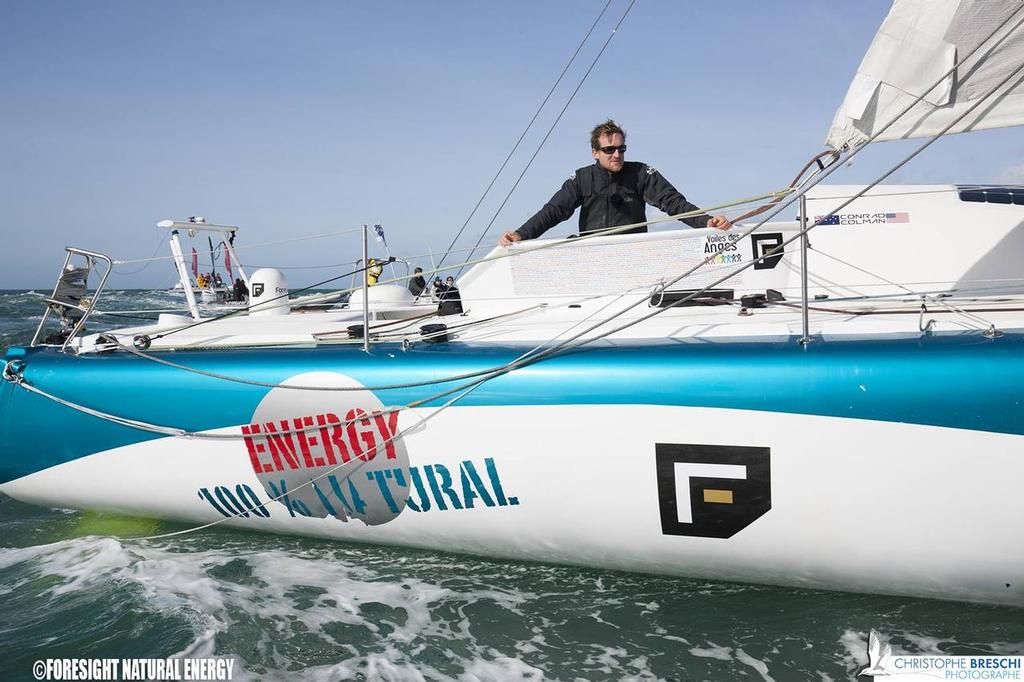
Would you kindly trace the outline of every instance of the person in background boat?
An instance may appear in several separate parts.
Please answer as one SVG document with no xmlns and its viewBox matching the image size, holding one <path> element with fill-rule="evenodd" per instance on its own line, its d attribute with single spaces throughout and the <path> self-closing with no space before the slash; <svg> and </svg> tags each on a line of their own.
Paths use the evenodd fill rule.
<svg viewBox="0 0 1024 682">
<path fill-rule="evenodd" d="M 383 272 L 383 265 L 374 258 L 370 258 L 368 261 L 367 274 L 368 285 L 372 286 L 376 285 Z"/>
<path fill-rule="evenodd" d="M 445 290 L 445 285 L 440 277 L 435 277 L 435 279 L 433 282 L 433 295 L 436 300 L 440 301 Z"/>
<path fill-rule="evenodd" d="M 242 278 L 237 278 L 234 283 L 233 288 L 233 296 L 235 301 L 244 302 L 248 297 L 248 289 Z"/>
<path fill-rule="evenodd" d="M 213 280 L 214 286 L 219 287 L 217 288 L 223 287 L 223 281 L 219 273 L 215 273 L 213 276 Z"/>
<path fill-rule="evenodd" d="M 591 148 L 596 163 L 576 170 L 545 205 L 519 228 L 502 235 L 497 244 L 503 247 L 522 240 L 537 238 L 556 225 L 568 219 L 581 206 L 579 225 L 581 235 L 619 226 L 646 221 L 646 203 L 654 206 L 671 216 L 700 210 L 673 187 L 658 171 L 644 163 L 624 161 L 626 132 L 610 119 L 591 130 Z M 727 231 L 732 225 L 726 217 L 701 214 L 681 220 L 694 228 L 712 227 Z M 615 234 L 648 232 L 644 224 Z"/>
<path fill-rule="evenodd" d="M 459 291 L 455 283 L 453 276 L 448 276 L 445 281 L 445 292 L 448 298 L 452 298 L 459 299 L 461 298 Z"/>
<path fill-rule="evenodd" d="M 448 276 L 446 279 L 439 297 L 440 301 L 439 312 L 440 315 L 446 315 L 462 313 L 463 309 L 461 301 L 461 295 L 458 288 L 455 283 L 453 276 Z"/>
<path fill-rule="evenodd" d="M 414 270 L 414 276 L 408 281 L 408 288 L 414 297 L 418 297 L 426 287 L 426 283 L 425 279 L 422 275 L 423 269 L 417 266 Z"/>
<path fill-rule="evenodd" d="M 206 280 L 205 273 L 200 273 L 196 278 L 197 288 L 202 289 L 206 288 Z"/>
</svg>

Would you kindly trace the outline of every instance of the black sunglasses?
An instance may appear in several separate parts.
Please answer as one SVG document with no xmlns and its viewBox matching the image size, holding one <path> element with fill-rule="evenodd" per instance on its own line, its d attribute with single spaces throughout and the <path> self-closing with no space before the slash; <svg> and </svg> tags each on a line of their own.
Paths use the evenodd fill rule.
<svg viewBox="0 0 1024 682">
<path fill-rule="evenodd" d="M 627 145 L 623 144 L 618 146 L 608 146 L 600 147 L 599 150 L 605 154 L 610 155 L 614 154 L 617 151 L 624 154 L 627 149 Z"/>
</svg>

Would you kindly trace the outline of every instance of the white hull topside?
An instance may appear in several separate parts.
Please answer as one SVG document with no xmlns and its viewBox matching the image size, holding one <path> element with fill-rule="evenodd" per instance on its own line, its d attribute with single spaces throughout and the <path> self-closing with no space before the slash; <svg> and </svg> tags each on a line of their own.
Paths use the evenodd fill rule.
<svg viewBox="0 0 1024 682">
<path fill-rule="evenodd" d="M 400 512 L 370 526 L 358 519 L 312 518 L 288 511 L 283 501 L 273 502 L 253 470 L 244 442 L 164 438 L 102 452 L 9 482 L 1 488 L 15 499 L 52 506 L 105 509 L 202 525 L 214 521 L 246 529 L 684 576 L 1018 605 L 1024 604 L 1024 546 L 1012 539 L 1024 536 L 1018 493 L 1024 437 L 918 425 L 740 410 L 633 405 L 454 407 L 417 426 L 433 409 L 402 412 L 397 424 L 407 456 L 405 502 L 392 478 L 377 480 L 361 466 L 345 465 L 334 472 L 342 482 L 351 477 L 365 492 L 390 485 Z M 657 481 L 656 444 L 691 444 L 748 448 L 770 452 L 770 509 L 728 538 L 665 534 L 661 520 L 667 500 Z M 687 471 L 698 488 L 729 489 L 737 474 L 705 471 L 676 463 L 676 521 L 694 520 L 690 510 L 729 506 L 689 499 Z M 218 487 L 237 496 L 246 485 L 267 511 L 229 519 L 213 507 L 232 503 L 217 495 Z M 411 483 L 411 469 L 418 469 L 419 488 Z M 452 477 L 446 493 L 442 468 Z M 331 488 L 320 478 L 319 484 L 329 497 Z"/>
</svg>

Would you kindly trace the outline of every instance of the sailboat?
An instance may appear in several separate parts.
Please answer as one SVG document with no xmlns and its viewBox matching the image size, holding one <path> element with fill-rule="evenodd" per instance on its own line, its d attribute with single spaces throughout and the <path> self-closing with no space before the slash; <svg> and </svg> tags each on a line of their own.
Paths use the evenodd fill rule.
<svg viewBox="0 0 1024 682">
<path fill-rule="evenodd" d="M 27 503 L 104 510 L 182 521 L 193 530 L 215 526 L 683 576 L 1024 606 L 1024 521 L 1017 489 L 1024 467 L 1024 187 L 965 185 L 821 185 L 868 142 L 941 135 L 1024 121 L 1024 3 L 897 0 L 872 43 L 829 132 L 830 150 L 810 178 L 770 197 L 760 220 L 742 222 L 726 233 L 705 229 L 626 234 L 627 225 L 571 240 L 541 239 L 496 249 L 458 278 L 462 309 L 428 309 L 381 286 L 358 291 L 347 307 L 295 315 L 284 276 L 270 269 L 251 274 L 249 313 L 208 320 L 165 314 L 157 323 L 95 334 L 81 332 L 105 279 L 90 294 L 59 282 L 48 302 L 63 331 L 6 352 L 0 386 L 0 491 Z M 71 248 L 61 273 L 98 268 L 103 255 Z M 798 221 L 770 220 L 793 201 L 800 207 Z M 191 409 L 197 398 L 215 398 L 216 411 Z"/>
<path fill-rule="evenodd" d="M 236 269 L 240 281 L 247 285 L 248 277 L 234 249 L 234 240 L 238 230 L 237 226 L 209 224 L 203 216 L 191 216 L 185 221 L 164 220 L 157 224 L 158 229 L 169 230 L 169 244 L 178 279 L 170 291 L 174 293 L 183 293 L 190 312 L 198 318 L 198 305 L 208 308 L 244 303 L 244 299 L 236 294 L 233 277 Z M 191 254 L 191 277 L 188 276 L 180 236 L 182 230 L 192 238 L 200 232 L 206 233 L 209 246 L 210 270 L 207 274 L 200 273 L 198 252 L 193 246 Z M 217 260 L 223 252 L 223 265 L 227 281 L 222 280 L 217 270 Z M 221 240 L 215 247 L 212 235 L 216 235 Z"/>
</svg>

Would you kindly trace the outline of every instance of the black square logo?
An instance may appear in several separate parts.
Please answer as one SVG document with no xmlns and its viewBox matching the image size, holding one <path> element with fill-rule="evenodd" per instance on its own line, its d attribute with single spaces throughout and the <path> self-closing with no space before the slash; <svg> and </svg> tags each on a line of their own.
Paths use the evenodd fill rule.
<svg viewBox="0 0 1024 682">
<path fill-rule="evenodd" d="M 771 509 L 770 449 L 765 447 L 755 447 L 699 444 L 659 444 L 655 445 L 657 481 L 662 534 L 720 538 L 729 538 L 753 523 Z"/>
</svg>

